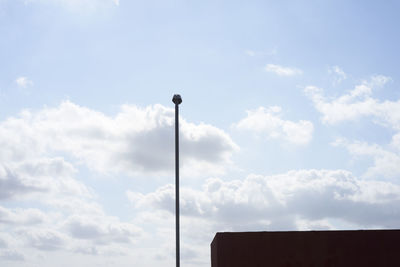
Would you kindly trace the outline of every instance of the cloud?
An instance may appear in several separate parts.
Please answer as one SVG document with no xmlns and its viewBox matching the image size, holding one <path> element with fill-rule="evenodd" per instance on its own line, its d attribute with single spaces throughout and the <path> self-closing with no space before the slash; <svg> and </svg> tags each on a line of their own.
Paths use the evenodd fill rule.
<svg viewBox="0 0 400 267">
<path fill-rule="evenodd" d="M 8 246 L 7 242 L 0 237 L 0 249 L 7 248 Z"/>
<path fill-rule="evenodd" d="M 65 249 L 65 247 L 68 242 L 68 237 L 55 230 L 49 229 L 35 229 L 27 228 L 19 231 L 19 233 L 26 241 L 28 245 L 37 249 L 45 251 L 51 251 L 56 250 Z"/>
<path fill-rule="evenodd" d="M 312 100 L 316 109 L 322 114 L 322 122 L 329 124 L 334 124 L 345 121 L 353 121 L 363 117 L 374 117 L 376 123 L 385 125 L 397 130 L 400 130 L 400 100 L 396 101 L 381 101 L 372 97 L 373 90 L 383 86 L 392 79 L 382 75 L 378 75 L 376 76 L 372 76 L 369 81 L 364 81 L 349 92 L 338 97 L 328 98 L 323 95 L 323 90 L 314 86 L 308 86 L 305 88 L 305 92 Z"/>
<path fill-rule="evenodd" d="M 311 141 L 313 132 L 313 125 L 310 121 L 302 120 L 297 122 L 281 119 L 281 108 L 277 106 L 271 107 L 260 107 L 255 110 L 251 110 L 247 111 L 247 117 L 234 124 L 235 128 L 243 130 L 249 130 L 266 136 L 270 138 L 282 139 L 290 143 L 300 145 L 309 143 Z"/>
<path fill-rule="evenodd" d="M 382 87 L 388 83 L 388 82 L 392 81 L 392 78 L 387 76 L 381 75 L 373 75 L 372 77 L 371 75 L 370 82 L 369 80 L 368 85 L 372 87 L 372 88 L 376 87 L 377 88 Z"/>
<path fill-rule="evenodd" d="M 141 108 L 134 106 L 124 105 L 116 116 L 110 117 L 94 110 L 79 106 L 70 102 L 64 102 L 57 108 L 45 108 L 37 112 L 25 111 L 17 118 L 10 118 L 0 124 L 0 143 L 3 148 L 0 154 L 0 158 L 11 160 L 18 160 L 61 152 L 68 153 L 99 172 L 121 171 L 133 174 L 144 173 L 165 173 L 173 171 L 174 143 L 174 109 L 157 105 Z M 209 171 L 220 171 L 223 166 L 230 163 L 230 159 L 233 153 L 239 148 L 224 131 L 207 124 L 192 124 L 181 118 L 181 136 L 182 165 L 183 169 L 199 169 L 203 166 L 207 166 Z"/>
<path fill-rule="evenodd" d="M 243 52 L 248 56 L 252 57 L 259 56 L 274 56 L 278 54 L 277 48 L 274 48 L 267 51 L 256 51 L 252 49 L 248 49 Z"/>
<path fill-rule="evenodd" d="M 344 139 L 338 139 L 332 144 L 338 146 L 344 146 L 348 151 L 352 155 L 356 157 L 369 157 L 373 159 L 373 165 L 366 170 L 365 176 L 371 178 L 371 177 L 378 178 L 397 178 L 400 174 L 400 155 L 399 151 L 386 149 L 381 146 L 377 144 L 370 144 L 363 142 L 358 141 L 350 142 Z"/>
<path fill-rule="evenodd" d="M 18 86 L 22 88 L 26 88 L 32 86 L 33 86 L 33 81 L 29 80 L 27 77 L 21 76 L 22 77 L 18 77 L 15 81 Z"/>
<path fill-rule="evenodd" d="M 0 199 L 7 199 L 12 198 L 18 195 L 22 195 L 27 194 L 34 192 L 40 192 L 46 190 L 45 188 L 41 188 L 30 181 L 30 179 L 26 179 L 15 174 L 6 167 L 0 165 Z"/>
<path fill-rule="evenodd" d="M 36 209 L 8 209 L 1 207 L 0 212 L 0 225 L 3 224 L 8 230 L 10 234 L 17 237 L 12 246 L 5 244 L 5 248 L 21 247 L 20 241 L 23 241 L 26 247 L 34 248 L 38 250 L 47 251 L 57 251 L 72 252 L 81 254 L 102 255 L 119 251 L 124 254 L 124 247 L 115 246 L 115 244 L 120 244 L 125 246 L 129 244 L 133 244 L 143 237 L 143 230 L 139 227 L 131 223 L 121 222 L 119 218 L 107 215 L 101 210 L 98 212 L 87 212 L 77 206 L 72 210 L 60 210 L 60 212 L 51 214 L 45 214 L 41 211 Z"/>
<path fill-rule="evenodd" d="M 133 105 L 124 105 L 116 114 L 112 116 L 66 101 L 55 107 L 46 107 L 36 110 L 24 110 L 18 115 L 2 120 L 0 125 L 0 198 L 5 204 L 0 206 L 0 235 L 5 232 L 9 235 L 0 251 L 0 261 L 21 260 L 41 265 L 37 257 L 38 252 L 56 256 L 76 253 L 88 260 L 94 254 L 101 260 L 111 257 L 121 263 L 133 246 L 138 251 L 133 254 L 139 258 L 138 262 L 145 262 L 149 260 L 140 258 L 140 254 L 147 255 L 148 252 L 136 247 L 143 242 L 169 242 L 169 237 L 159 240 L 157 234 L 144 232 L 154 229 L 147 223 L 139 224 L 136 220 L 137 214 L 127 215 L 134 217 L 133 221 L 123 221 L 119 218 L 107 215 L 93 189 L 86 185 L 86 168 L 101 175 L 120 173 L 146 176 L 172 173 L 174 164 L 174 109 L 156 105 L 141 108 Z M 192 123 L 181 117 L 180 123 L 181 159 L 182 171 L 186 170 L 204 175 L 211 173 L 220 173 L 231 164 L 232 156 L 239 148 L 226 132 L 211 125 L 200 123 Z M 185 253 L 187 262 L 194 260 L 196 246 L 188 248 Z M 165 261 L 172 261 L 169 255 Z M 7 206 L 8 202 L 15 206 Z"/>
<path fill-rule="evenodd" d="M 284 67 L 279 65 L 271 64 L 267 64 L 265 68 L 266 71 L 269 72 L 274 73 L 280 76 L 291 76 L 298 75 L 302 74 L 302 70 L 296 68 Z"/>
<path fill-rule="evenodd" d="M 72 237 L 80 239 L 91 240 L 96 244 L 105 245 L 103 244 L 118 243 L 130 243 L 134 242 L 135 238 L 139 237 L 144 233 L 141 229 L 132 224 L 120 222 L 117 218 L 108 217 L 104 217 L 96 219 L 95 217 L 81 216 L 75 215 L 67 219 L 65 223 L 65 227 Z"/>
<path fill-rule="evenodd" d="M 76 171 L 72 166 L 72 165 L 61 158 L 38 158 L 40 159 L 28 160 L 22 160 L 19 162 L 7 162 L 7 159 L 3 159 L 4 163 L 0 164 L 0 199 L 16 199 L 24 197 L 28 197 L 36 194 L 45 194 L 52 195 L 56 194 L 61 195 L 77 195 L 89 197 L 91 194 L 88 189 L 81 183 L 72 178 Z"/>
<path fill-rule="evenodd" d="M 392 138 L 390 146 L 393 148 L 398 152 L 400 152 L 400 133 L 395 134 Z"/>
<path fill-rule="evenodd" d="M 13 210 L 7 209 L 1 206 L 0 207 L 0 224 L 19 225 L 28 225 L 39 224 L 45 222 L 46 218 L 45 214 L 41 211 L 37 209 L 27 208 L 29 209 L 24 209 L 18 208 Z"/>
<path fill-rule="evenodd" d="M 10 261 L 24 261 L 25 259 L 24 255 L 16 251 L 12 250 L 7 250 L 0 252 L 0 258 L 1 260 Z"/>
<path fill-rule="evenodd" d="M 93 246 L 84 246 L 82 247 L 78 247 L 74 249 L 73 248 L 73 252 L 82 254 L 91 255 L 99 255 L 99 251 L 97 247 Z"/>
<path fill-rule="evenodd" d="M 400 201 L 400 186 L 387 182 L 357 179 L 350 172 L 342 170 L 300 170 L 272 176 L 250 175 L 243 180 L 224 181 L 216 178 L 207 180 L 202 190 L 195 190 L 187 188 L 181 188 L 181 216 L 210 221 L 214 224 L 229 225 L 235 230 L 247 229 L 254 227 L 261 229 L 292 229 L 305 224 L 323 224 L 330 227 L 328 223 L 322 223 L 331 220 L 337 220 L 363 227 L 399 227 L 400 213 L 396 211 Z M 148 209 L 165 210 L 173 213 L 174 194 L 172 185 L 162 187 L 153 192 L 146 194 L 139 194 L 128 191 L 127 196 L 138 209 Z"/>
<path fill-rule="evenodd" d="M 254 57 L 256 54 L 257 53 L 253 50 L 245 50 L 245 54 L 249 56 Z"/>
<path fill-rule="evenodd" d="M 323 89 L 312 86 L 305 87 L 305 92 L 312 100 L 316 109 L 322 114 L 322 121 L 326 124 L 336 124 L 347 121 L 356 121 L 362 118 L 371 118 L 373 123 L 392 129 L 396 132 L 392 138 L 391 144 L 385 146 L 380 144 L 370 144 L 366 142 L 356 141 L 349 141 L 344 138 L 338 138 L 332 145 L 345 147 L 352 156 L 357 159 L 362 157 L 372 159 L 373 163 L 364 173 L 364 177 L 368 178 L 393 179 L 397 178 L 400 173 L 400 144 L 399 132 L 400 130 L 400 100 L 394 101 L 387 100 L 383 101 L 373 97 L 373 92 L 384 86 L 393 79 L 389 77 L 380 75 L 373 75 L 369 80 L 365 80 L 346 93 L 335 97 L 326 97 L 323 93 Z"/>
<path fill-rule="evenodd" d="M 334 83 L 337 84 L 341 83 L 341 82 L 347 78 L 347 76 L 346 74 L 340 67 L 336 66 L 331 66 L 333 67 L 329 68 L 329 73 L 333 75 L 334 75 L 335 78 Z"/>
<path fill-rule="evenodd" d="M 81 247 L 92 248 L 90 252 L 100 255 L 122 253 L 124 248 L 113 245 L 133 243 L 142 233 L 142 229 L 133 224 L 122 222 L 117 218 L 106 215 L 90 188 L 75 177 L 78 172 L 74 165 L 58 155 L 65 155 L 69 152 L 79 152 L 79 149 L 69 150 L 64 148 L 74 143 L 65 136 L 50 136 L 57 130 L 67 130 L 63 124 L 55 124 L 57 115 L 47 112 L 23 112 L 19 118 L 10 118 L 0 123 L 0 135 L 3 148 L 0 152 L 0 200 L 11 201 L 17 205 L 27 205 L 41 208 L 10 208 L 0 206 L 0 234 L 6 232 L 15 237 L 11 242 L 6 243 L 5 250 L 0 250 L 0 261 L 19 260 L 25 260 L 24 254 L 18 252 L 33 249 L 44 251 L 55 251 L 88 254 L 89 250 L 84 251 Z M 80 137 L 84 140 L 89 136 L 96 136 L 96 132 L 92 133 L 90 127 L 79 130 L 72 126 L 67 134 L 73 138 Z M 74 115 L 86 115 L 81 113 L 73 114 L 66 112 L 70 116 L 66 123 L 73 123 Z M 92 232 L 97 231 L 98 236 L 90 236 L 89 226 L 93 226 Z M 84 142 L 75 141 L 85 146 Z M 54 120 L 47 120 L 51 116 Z"/>
</svg>

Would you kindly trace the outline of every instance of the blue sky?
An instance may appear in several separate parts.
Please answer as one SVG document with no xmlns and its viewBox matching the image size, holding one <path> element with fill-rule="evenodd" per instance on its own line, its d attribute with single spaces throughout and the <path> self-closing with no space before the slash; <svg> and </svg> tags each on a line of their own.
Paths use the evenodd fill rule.
<svg viewBox="0 0 400 267">
<path fill-rule="evenodd" d="M 350 1 L 201 1 L 53 0 L 0 0 L 0 250 L 0 264 L 6 266 L 157 266 L 174 264 L 174 236 L 173 93 L 180 93 L 184 99 L 181 106 L 182 266 L 210 266 L 209 244 L 217 231 L 244 231 L 396 228 L 400 225 L 400 93 L 398 89 L 399 69 L 398 1 Z"/>
</svg>

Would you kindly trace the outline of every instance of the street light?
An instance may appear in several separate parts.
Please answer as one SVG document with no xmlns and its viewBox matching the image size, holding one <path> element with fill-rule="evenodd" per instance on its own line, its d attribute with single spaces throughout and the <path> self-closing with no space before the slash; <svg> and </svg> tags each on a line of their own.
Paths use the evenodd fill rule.
<svg viewBox="0 0 400 267">
<path fill-rule="evenodd" d="M 172 101 L 175 105 L 175 175 L 175 202 L 176 224 L 176 267 L 180 267 L 180 246 L 179 223 L 179 106 L 182 102 L 182 98 L 179 94 L 175 94 L 173 97 Z"/>
</svg>

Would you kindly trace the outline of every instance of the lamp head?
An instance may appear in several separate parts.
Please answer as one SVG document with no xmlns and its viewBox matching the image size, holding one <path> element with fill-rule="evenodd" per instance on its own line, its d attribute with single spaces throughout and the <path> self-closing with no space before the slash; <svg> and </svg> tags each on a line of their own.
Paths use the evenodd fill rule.
<svg viewBox="0 0 400 267">
<path fill-rule="evenodd" d="M 173 97 L 172 102 L 176 105 L 178 105 L 182 103 L 182 99 L 180 95 L 179 94 L 175 94 Z"/>
</svg>

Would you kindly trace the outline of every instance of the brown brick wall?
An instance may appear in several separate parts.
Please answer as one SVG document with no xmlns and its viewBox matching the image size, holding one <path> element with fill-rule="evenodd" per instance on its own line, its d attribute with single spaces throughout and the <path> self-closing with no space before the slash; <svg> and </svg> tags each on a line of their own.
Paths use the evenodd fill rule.
<svg viewBox="0 0 400 267">
<path fill-rule="evenodd" d="M 358 231 L 308 231 L 278 232 L 255 232 L 233 233 L 217 233 L 211 245 L 211 267 L 218 267 L 358 267 L 400 267 L 400 230 L 362 230 Z"/>
</svg>

